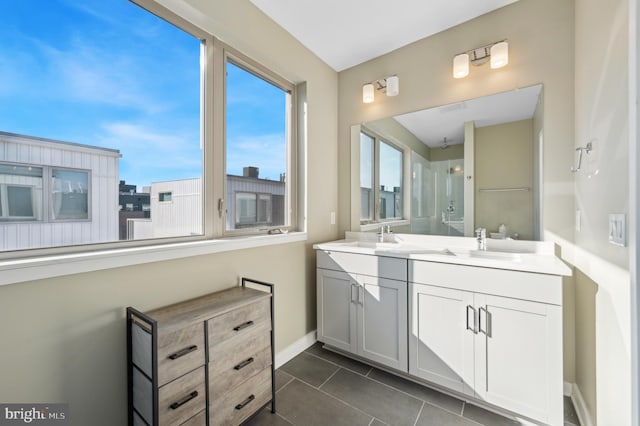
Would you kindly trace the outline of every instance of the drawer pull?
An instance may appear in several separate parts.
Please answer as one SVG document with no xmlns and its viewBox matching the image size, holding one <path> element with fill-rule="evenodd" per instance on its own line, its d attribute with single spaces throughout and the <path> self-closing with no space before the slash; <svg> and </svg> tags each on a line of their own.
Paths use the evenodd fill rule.
<svg viewBox="0 0 640 426">
<path fill-rule="evenodd" d="M 199 395 L 197 391 L 194 391 L 182 399 L 178 401 L 171 404 L 170 407 L 173 410 L 175 410 L 186 403 L 195 398 Z"/>
<path fill-rule="evenodd" d="M 235 366 L 234 367 L 235 370 L 239 370 L 245 367 L 254 362 L 254 358 L 252 357 L 251 357 L 246 360 L 242 362 Z"/>
<path fill-rule="evenodd" d="M 252 321 L 248 321 L 244 323 L 233 328 L 234 331 L 239 331 L 248 327 L 252 326 L 255 323 Z"/>
<path fill-rule="evenodd" d="M 174 360 L 175 360 L 190 353 L 195 351 L 198 349 L 197 345 L 193 345 L 193 346 L 188 347 L 168 356 L 169 359 Z"/>
<path fill-rule="evenodd" d="M 252 393 L 246 400 L 239 404 L 235 406 L 236 411 L 237 410 L 241 410 L 242 409 L 252 401 L 256 398 L 255 397 Z"/>
</svg>

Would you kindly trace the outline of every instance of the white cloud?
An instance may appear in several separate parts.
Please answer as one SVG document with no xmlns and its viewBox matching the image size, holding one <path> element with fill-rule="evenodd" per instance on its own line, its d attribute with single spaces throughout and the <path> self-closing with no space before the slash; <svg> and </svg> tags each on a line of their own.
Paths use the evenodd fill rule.
<svg viewBox="0 0 640 426">
<path fill-rule="evenodd" d="M 282 132 L 273 134 L 257 135 L 256 136 L 244 135 L 234 138 L 228 140 L 227 149 L 227 170 L 233 174 L 241 174 L 244 166 L 254 166 L 259 167 L 260 177 L 275 180 L 279 179 L 280 173 L 286 172 L 286 155 L 285 136 Z"/>
</svg>

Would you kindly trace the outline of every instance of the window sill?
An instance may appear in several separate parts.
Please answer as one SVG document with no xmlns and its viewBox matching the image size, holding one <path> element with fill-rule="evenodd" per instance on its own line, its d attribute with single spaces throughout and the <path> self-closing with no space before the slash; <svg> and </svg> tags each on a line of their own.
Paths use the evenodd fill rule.
<svg viewBox="0 0 640 426">
<path fill-rule="evenodd" d="M 102 270 L 202 255 L 303 241 L 307 240 L 307 235 L 304 231 L 285 234 L 273 235 L 263 235 L 237 238 L 157 245 L 101 251 L 0 261 L 0 286 L 28 281 Z"/>
</svg>

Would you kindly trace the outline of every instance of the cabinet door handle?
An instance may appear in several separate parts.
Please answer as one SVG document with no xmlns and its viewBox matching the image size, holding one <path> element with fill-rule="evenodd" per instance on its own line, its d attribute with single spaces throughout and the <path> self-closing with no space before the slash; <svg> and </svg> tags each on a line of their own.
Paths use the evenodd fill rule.
<svg viewBox="0 0 640 426">
<path fill-rule="evenodd" d="M 364 288 L 362 285 L 358 285 L 358 303 L 361 305 L 363 305 L 364 297 Z"/>
<path fill-rule="evenodd" d="M 471 305 L 467 305 L 466 310 L 466 328 L 467 330 L 471 330 L 474 334 L 477 334 L 476 311 Z M 470 327 L 469 322 L 470 317 L 473 318 L 473 325 L 474 326 Z M 472 312 L 471 316 L 470 314 L 470 309 Z"/>
<path fill-rule="evenodd" d="M 239 370 L 245 367 L 254 362 L 254 358 L 252 357 L 251 357 L 246 360 L 242 362 L 235 366 L 234 367 L 235 370 Z"/>
<path fill-rule="evenodd" d="M 357 292 L 357 285 L 355 283 L 351 283 L 351 303 L 356 303 L 356 300 L 355 300 L 357 296 L 354 296 L 353 291 L 355 287 Z"/>
<path fill-rule="evenodd" d="M 195 398 L 198 396 L 198 392 L 196 391 L 191 392 L 191 393 L 180 400 L 171 404 L 170 407 L 173 410 L 175 410 L 186 403 Z"/>
<path fill-rule="evenodd" d="M 193 346 L 188 347 L 168 356 L 169 359 L 174 360 L 175 360 L 190 353 L 195 351 L 198 349 L 197 345 L 193 345 Z"/>
<path fill-rule="evenodd" d="M 479 331 L 483 333 L 489 337 L 491 337 L 491 315 L 487 309 L 481 306 L 478 310 L 478 327 Z M 484 311 L 485 323 L 485 327 L 483 330 L 482 325 L 482 314 Z"/>
<path fill-rule="evenodd" d="M 245 400 L 239 404 L 238 403 L 235 407 L 236 410 L 240 410 L 242 409 L 248 404 L 255 399 L 255 396 L 252 394 Z"/>
<path fill-rule="evenodd" d="M 244 323 L 233 328 L 234 331 L 239 331 L 248 327 L 252 326 L 255 323 L 252 321 L 248 321 Z"/>
</svg>

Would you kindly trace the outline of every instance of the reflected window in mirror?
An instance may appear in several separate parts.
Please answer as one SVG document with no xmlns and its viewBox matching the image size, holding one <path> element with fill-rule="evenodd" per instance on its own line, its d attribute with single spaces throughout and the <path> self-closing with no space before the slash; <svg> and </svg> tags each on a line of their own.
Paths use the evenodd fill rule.
<svg viewBox="0 0 640 426">
<path fill-rule="evenodd" d="M 379 214 L 381 220 L 402 218 L 402 187 L 403 165 L 403 154 L 401 150 L 383 141 L 380 141 L 380 157 L 379 164 L 380 174 L 380 203 Z"/>
<path fill-rule="evenodd" d="M 403 150 L 371 133 L 362 131 L 360 135 L 360 220 L 361 224 L 368 224 L 388 220 L 401 219 L 403 215 Z"/>
<path fill-rule="evenodd" d="M 367 223 L 371 222 L 375 219 L 374 214 L 374 184 L 374 138 L 365 133 L 361 132 L 360 139 L 360 190 L 361 208 L 360 219 L 362 223 Z"/>
</svg>

